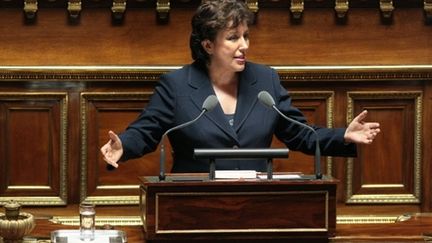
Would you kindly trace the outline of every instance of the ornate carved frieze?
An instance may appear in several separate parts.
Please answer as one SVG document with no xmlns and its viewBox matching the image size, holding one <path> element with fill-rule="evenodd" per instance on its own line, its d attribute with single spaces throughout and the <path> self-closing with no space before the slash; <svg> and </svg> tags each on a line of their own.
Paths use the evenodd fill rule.
<svg viewBox="0 0 432 243">
<path fill-rule="evenodd" d="M 391 0 L 380 0 L 380 8 L 383 18 L 388 19 L 392 17 L 393 9 L 394 11 L 393 1 Z"/>
<path fill-rule="evenodd" d="M 432 0 L 424 0 L 424 9 L 425 15 L 427 22 L 431 22 L 432 20 Z"/>
<path fill-rule="evenodd" d="M 258 4 L 258 0 L 245 0 L 246 3 L 249 8 L 254 15 L 254 19 L 253 22 L 255 22 L 257 18 L 259 8 Z"/>
<path fill-rule="evenodd" d="M 69 14 L 69 18 L 72 19 L 78 19 L 80 15 L 82 8 L 81 4 L 82 6 L 81 0 L 68 0 L 68 7 L 67 9 Z"/>
<path fill-rule="evenodd" d="M 347 0 L 335 0 L 335 6 L 336 16 L 339 18 L 345 18 L 349 8 L 349 1 Z"/>
<path fill-rule="evenodd" d="M 170 0 L 157 0 L 156 4 L 156 8 L 157 18 L 159 21 L 167 21 L 169 17 L 170 7 Z"/>
<path fill-rule="evenodd" d="M 113 19 L 118 21 L 122 21 L 124 19 L 124 15 L 126 10 L 126 0 L 113 0 L 113 3 L 111 8 L 112 14 Z"/>
<path fill-rule="evenodd" d="M 51 66 L 0 66 L 0 81 L 31 81 L 35 80 L 56 81 L 60 80 L 65 81 L 110 81 L 127 80 L 130 82 L 157 82 L 161 74 L 180 68 L 179 66 L 170 66 L 144 66 L 140 67 L 132 66 L 111 66 L 107 68 L 103 66 L 96 67 L 76 66 L 63 67 Z M 298 82 L 321 81 L 371 81 L 380 80 L 391 81 L 414 80 L 432 80 L 432 65 L 399 65 L 377 66 L 307 66 L 303 67 L 293 66 L 272 66 L 278 71 L 281 81 L 294 81 Z"/>
<path fill-rule="evenodd" d="M 379 0 L 379 2 L 372 0 L 351 1 L 349 0 L 322 0 L 316 1 L 294 0 L 244 0 L 255 16 L 254 21 L 257 19 L 259 10 L 268 8 L 269 9 L 283 8 L 291 12 L 293 20 L 299 20 L 308 9 L 319 8 L 334 8 L 337 19 L 345 19 L 349 9 L 360 8 L 378 8 L 384 20 L 388 20 L 392 17 L 395 7 L 393 0 Z M 129 0 L 128 8 L 150 8 L 156 10 L 156 16 L 158 21 L 165 21 L 169 20 L 170 12 L 176 8 L 190 8 L 195 9 L 201 0 L 182 0 L 178 1 L 162 0 L 151 1 L 143 0 Z M 38 0 L 24 0 L 24 6 L 23 8 L 26 20 L 33 20 L 35 19 L 38 8 L 64 8 L 66 5 L 69 19 L 78 19 L 82 10 L 82 0 L 48 0 L 38 7 Z M 100 8 L 110 8 L 114 20 L 123 20 L 126 9 L 126 4 L 127 0 L 94 0 L 94 1 L 85 2 L 87 9 Z M 417 8 L 422 5 L 424 10 L 426 21 L 431 23 L 432 15 L 432 0 L 410 0 L 396 6 L 403 8 Z M 23 4 L 17 0 L 2 0 L 8 4 L 0 5 L 0 7 L 17 8 L 22 8 Z"/>
<path fill-rule="evenodd" d="M 33 20 L 35 19 L 38 8 L 38 4 L 37 0 L 24 0 L 24 14 L 26 19 L 29 20 Z"/>
<path fill-rule="evenodd" d="M 291 0 L 291 5 L 290 10 L 292 14 L 293 19 L 297 19 L 296 20 L 300 19 L 303 13 L 304 9 L 304 0 Z"/>
</svg>

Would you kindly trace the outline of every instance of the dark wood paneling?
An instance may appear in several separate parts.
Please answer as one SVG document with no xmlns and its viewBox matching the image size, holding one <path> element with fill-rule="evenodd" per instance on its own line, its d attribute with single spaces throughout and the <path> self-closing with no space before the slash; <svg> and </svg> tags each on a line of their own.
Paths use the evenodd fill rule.
<svg viewBox="0 0 432 243">
<path fill-rule="evenodd" d="M 421 151 L 422 147 L 420 133 L 422 129 L 420 120 L 422 110 L 421 105 L 422 91 L 404 92 L 393 92 L 379 91 L 377 92 L 352 92 L 347 93 L 353 104 L 353 112 L 356 114 L 365 109 L 369 111 L 369 119 L 379 121 L 384 132 L 377 137 L 372 146 L 359 146 L 358 157 L 348 163 L 347 187 L 352 193 L 353 198 L 360 197 L 357 202 L 366 203 L 380 202 L 395 203 L 420 202 Z"/>
<path fill-rule="evenodd" d="M 159 174 L 159 150 L 141 158 L 123 163 L 116 171 L 107 171 L 105 163 L 101 158 L 99 149 L 108 139 L 107 130 L 121 132 L 144 109 L 152 92 L 159 73 L 172 69 L 168 66 L 165 71 L 138 72 L 134 71 L 107 71 L 107 74 L 90 71 L 75 72 L 55 71 L 40 74 L 23 71 L 15 71 L 3 76 L 1 90 L 20 94 L 29 93 L 31 98 L 3 98 L 1 102 L 1 160 L 0 167 L 5 176 L 2 190 L 6 191 L 6 178 L 13 176 L 12 181 L 24 183 L 31 179 L 37 185 L 49 185 L 47 177 L 57 182 L 48 190 L 9 190 L 7 196 L 20 200 L 25 196 L 33 197 L 31 204 L 40 196 L 60 197 L 61 183 L 67 183 L 67 203 L 76 203 L 85 199 L 101 204 L 138 204 L 138 176 Z M 322 171 L 340 180 L 338 187 L 338 202 L 362 203 L 368 205 L 379 203 L 388 204 L 421 205 L 424 211 L 430 210 L 427 203 L 431 195 L 426 187 L 429 183 L 428 162 L 429 147 L 427 126 L 420 125 L 430 123 L 430 112 L 427 105 L 430 99 L 428 72 L 416 70 L 396 71 L 389 69 L 360 71 L 332 72 L 299 71 L 286 68 L 279 71 L 285 87 L 291 92 L 294 104 L 304 112 L 310 123 L 331 127 L 343 127 L 364 108 L 369 110 L 368 121 L 379 121 L 383 131 L 372 146 L 359 146 L 359 157 L 355 159 L 330 157 L 321 157 Z M 288 161 L 276 161 L 274 171 L 300 171 L 310 174 L 313 170 L 313 157 L 292 151 Z M 21 150 L 12 150 L 10 146 L 17 146 L 16 140 L 25 132 L 32 133 L 31 138 L 40 138 L 35 151 L 43 151 L 36 157 L 57 159 L 55 168 L 44 159 L 42 163 L 36 158 L 26 159 L 31 153 L 23 154 Z M 67 117 L 67 132 L 62 143 L 59 120 L 62 115 Z M 14 103 L 25 104 L 21 110 L 14 109 L 14 124 L 8 117 L 9 106 Z M 28 177 L 29 170 L 21 175 L 17 171 L 22 167 L 42 170 L 36 177 Z M 64 165 L 57 161 L 66 152 Z M 5 155 L 12 154 L 13 161 L 7 162 Z M 170 171 L 171 161 L 169 156 L 166 171 Z M 9 173 L 10 164 L 14 166 L 15 173 Z M 25 126 L 27 120 L 31 120 L 30 127 Z M 8 200 L 4 193 L 0 200 Z M 370 200 L 378 195 L 381 200 Z M 275 140 L 274 146 L 283 146 Z M 16 139 L 8 144 L 9 137 Z M 56 95 L 46 98 L 47 93 Z M 64 145 L 66 150 L 57 151 Z M 23 144 L 27 151 L 29 145 Z M 60 102 L 65 102 L 61 109 Z M 27 118 L 30 110 L 31 119 Z M 56 80 L 64 78 L 61 83 Z M 17 127 L 25 127 L 22 131 Z M 55 129 L 49 124 L 55 124 Z M 349 169 L 351 163 L 354 169 Z"/>
<path fill-rule="evenodd" d="M 333 104 L 334 94 L 330 91 L 314 91 L 299 92 L 290 92 L 293 100 L 293 104 L 301 110 L 307 119 L 310 125 L 314 125 L 328 127 L 333 127 Z M 274 166 L 274 171 L 285 172 L 301 172 L 307 174 L 314 174 L 314 156 L 306 155 L 300 152 L 294 151 L 290 151 L 288 160 L 279 159 L 275 159 Z M 327 168 L 331 168 L 331 164 L 327 164 L 332 159 L 325 157 L 321 157 L 321 172 L 332 175 L 331 170 L 327 172 Z M 272 144 L 272 147 L 284 147 L 286 146 L 275 138 Z"/>
<path fill-rule="evenodd" d="M 110 10 L 101 8 L 83 10 L 78 24 L 68 24 L 66 11 L 62 9 L 42 8 L 38 11 L 37 21 L 30 25 L 24 23 L 22 9 L 12 8 L 0 8 L 1 23 L 0 30 L 0 44 L 5 47 L 0 58 L 0 65 L 182 65 L 191 61 L 189 48 L 190 20 L 194 10 L 190 8 L 174 8 L 170 13 L 170 21 L 166 24 L 157 24 L 154 9 L 128 9 L 122 25 L 112 25 Z M 429 26 L 424 23 L 424 8 L 397 8 L 394 13 L 392 24 L 383 24 L 380 19 L 380 11 L 376 8 L 353 8 L 349 10 L 347 22 L 343 24 L 336 23 L 334 8 L 320 8 L 306 9 L 300 22 L 296 24 L 292 23 L 288 6 L 284 8 L 266 8 L 260 9 L 257 23 L 249 28 L 251 40 L 248 56 L 250 60 L 272 65 L 341 65 L 426 64 L 431 63 L 432 52 L 431 47 L 432 33 Z"/>
<path fill-rule="evenodd" d="M 100 203 L 110 201 L 122 201 L 120 197 L 129 196 L 137 196 L 139 186 L 137 178 L 142 175 L 151 175 L 158 174 L 159 169 L 158 164 L 158 153 L 152 153 L 139 159 L 131 160 L 125 164 L 121 163 L 119 168 L 114 170 L 108 170 L 105 162 L 100 155 L 100 148 L 109 140 L 108 131 L 111 130 L 119 134 L 126 128 L 128 124 L 137 118 L 148 102 L 151 92 L 83 92 L 81 95 L 82 98 L 81 117 L 83 121 L 81 130 L 83 143 L 82 142 L 81 177 L 82 184 L 81 193 L 81 200 L 91 197 Z M 112 198 L 97 199 L 97 198 L 111 196 Z M 126 199 L 124 203 L 132 203 Z"/>
<path fill-rule="evenodd" d="M 309 242 L 308 238 L 327 238 L 334 235 L 336 223 L 336 180 L 329 178 L 318 181 L 313 180 L 301 181 L 261 181 L 257 180 L 221 181 L 208 181 L 206 175 L 194 175 L 195 179 L 204 177 L 204 181 L 186 181 L 191 175 L 175 175 L 176 181 L 168 176 L 166 181 L 158 181 L 158 177 L 141 177 L 141 194 L 145 200 L 141 202 L 141 206 L 143 222 L 147 235 L 147 239 L 161 240 L 184 239 L 197 239 L 201 240 L 228 239 L 232 240 L 239 239 L 293 239 L 300 238 Z"/>
<path fill-rule="evenodd" d="M 4 152 L 0 156 L 2 163 L 0 169 L 2 185 L 0 195 L 3 197 L 18 196 L 33 197 L 33 199 L 24 199 L 25 203 L 36 204 L 67 204 L 66 159 L 67 151 L 66 147 L 67 115 L 66 99 L 67 101 L 67 93 L 47 93 L 9 92 L 5 93 L 0 92 L 1 117 L 5 118 L 1 120 L 2 134 L 2 140 L 1 147 Z M 37 197 L 54 197 L 50 200 L 38 201 Z"/>
</svg>

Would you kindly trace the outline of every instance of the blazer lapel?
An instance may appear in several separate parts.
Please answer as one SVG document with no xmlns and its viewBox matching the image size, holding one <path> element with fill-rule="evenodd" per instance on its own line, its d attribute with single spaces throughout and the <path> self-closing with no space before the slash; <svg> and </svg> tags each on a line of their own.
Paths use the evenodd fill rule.
<svg viewBox="0 0 432 243">
<path fill-rule="evenodd" d="M 212 87 L 211 82 L 206 74 L 202 71 L 196 68 L 192 68 L 189 77 L 189 85 L 195 88 L 195 90 L 191 92 L 191 98 L 193 102 L 201 111 L 202 105 L 206 98 L 210 95 L 216 95 Z M 207 117 L 218 127 L 225 133 L 231 137 L 237 142 L 238 142 L 237 136 L 233 129 L 230 126 L 219 103 L 212 111 L 206 113 L 205 116 Z"/>
<path fill-rule="evenodd" d="M 256 78 L 252 71 L 248 68 L 247 64 L 245 70 L 241 73 L 239 85 L 238 97 L 236 111 L 234 121 L 234 127 L 237 132 L 245 121 L 255 105 L 257 101 L 257 97 L 258 91 L 255 86 L 256 82 Z"/>
</svg>

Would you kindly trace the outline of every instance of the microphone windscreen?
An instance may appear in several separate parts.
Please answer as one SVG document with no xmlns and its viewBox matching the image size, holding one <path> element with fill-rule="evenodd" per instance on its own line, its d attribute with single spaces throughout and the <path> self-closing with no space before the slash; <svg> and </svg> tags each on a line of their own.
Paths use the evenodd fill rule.
<svg viewBox="0 0 432 243">
<path fill-rule="evenodd" d="M 210 97 L 209 95 L 203 103 L 202 108 L 203 109 L 204 109 L 208 111 L 210 111 L 215 108 L 218 103 L 218 100 L 216 96 L 214 95 L 210 95 Z"/>
<path fill-rule="evenodd" d="M 272 96 L 266 91 L 260 91 L 258 95 L 258 99 L 265 105 L 271 108 L 272 107 L 275 105 L 275 102 Z"/>
</svg>

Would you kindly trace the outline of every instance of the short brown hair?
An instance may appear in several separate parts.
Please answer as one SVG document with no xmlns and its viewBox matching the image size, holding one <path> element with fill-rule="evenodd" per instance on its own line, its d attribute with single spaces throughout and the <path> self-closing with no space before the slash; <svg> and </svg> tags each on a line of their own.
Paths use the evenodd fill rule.
<svg viewBox="0 0 432 243">
<path fill-rule="evenodd" d="M 192 23 L 192 31 L 190 37 L 190 46 L 192 57 L 199 65 L 206 66 L 209 60 L 209 55 L 203 48 L 201 42 L 207 39 L 211 41 L 214 41 L 218 32 L 223 29 L 230 27 L 234 28 L 246 21 L 249 25 L 253 18 L 253 15 L 243 0 L 205 0 L 198 8 L 192 18 L 191 25 Z"/>
</svg>

